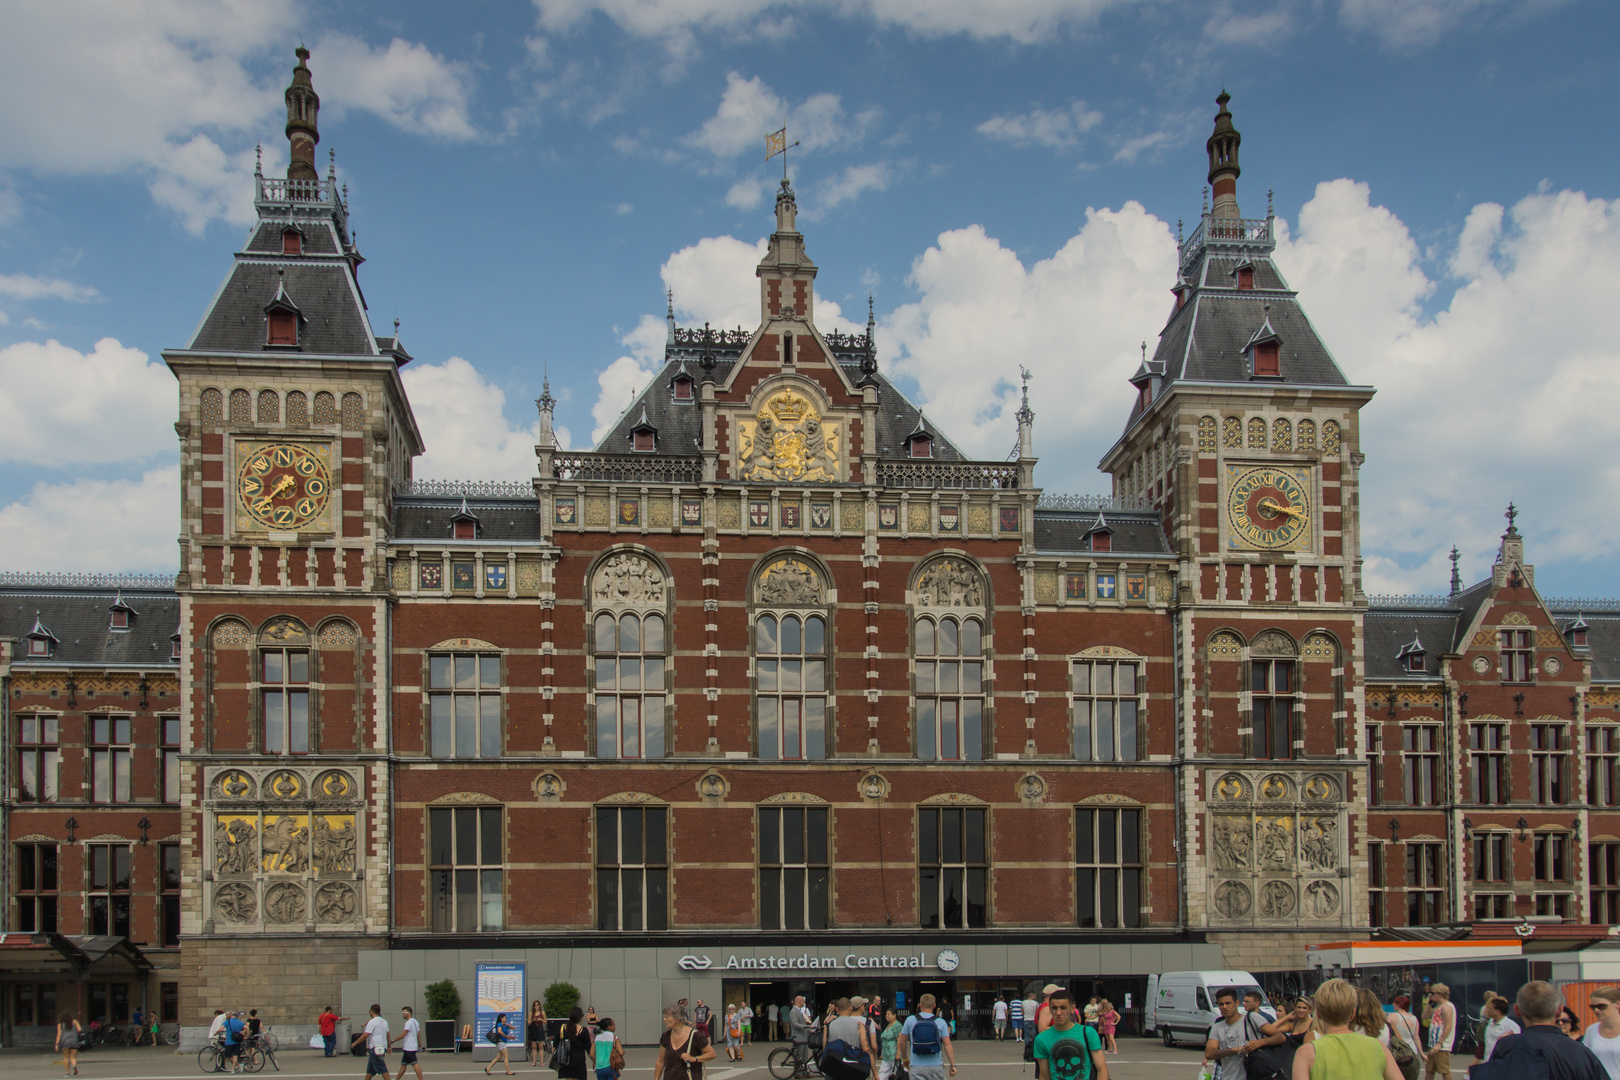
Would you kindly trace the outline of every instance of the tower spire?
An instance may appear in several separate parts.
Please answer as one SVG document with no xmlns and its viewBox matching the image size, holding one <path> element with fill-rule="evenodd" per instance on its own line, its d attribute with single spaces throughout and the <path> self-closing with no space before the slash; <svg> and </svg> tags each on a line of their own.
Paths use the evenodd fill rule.
<svg viewBox="0 0 1620 1080">
<path fill-rule="evenodd" d="M 287 176 L 289 180 L 319 181 L 319 175 L 314 163 L 314 152 L 319 140 L 318 123 L 319 98 L 313 88 L 311 74 L 306 62 L 310 55 L 310 51 L 301 44 L 295 51 L 298 61 L 293 71 L 292 80 L 285 92 L 287 119 L 285 131 L 290 143 L 290 159 Z"/>
<path fill-rule="evenodd" d="M 1236 199 L 1237 180 L 1240 174 L 1239 151 L 1241 136 L 1232 124 L 1232 115 L 1227 106 L 1231 96 L 1223 89 L 1216 99 L 1219 110 L 1214 119 L 1214 130 L 1206 144 L 1209 160 L 1208 182 L 1213 186 L 1214 203 L 1211 215 L 1216 218 L 1241 218 Z"/>
<path fill-rule="evenodd" d="M 1455 597 L 1462 592 L 1462 583 L 1459 566 L 1460 556 L 1458 548 L 1454 545 L 1448 556 L 1452 564 L 1450 588 L 1450 596 Z"/>
</svg>

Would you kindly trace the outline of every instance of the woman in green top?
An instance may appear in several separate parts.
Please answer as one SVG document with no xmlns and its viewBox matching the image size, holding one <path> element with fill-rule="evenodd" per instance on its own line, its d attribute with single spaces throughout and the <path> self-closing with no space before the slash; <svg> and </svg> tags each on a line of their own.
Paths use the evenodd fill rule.
<svg viewBox="0 0 1620 1080">
<path fill-rule="evenodd" d="M 1359 1009 L 1357 988 L 1343 979 L 1330 979 L 1319 987 L 1314 998 L 1317 1021 L 1317 1038 L 1298 1049 L 1294 1057 L 1291 1080 L 1402 1080 L 1402 1075 L 1390 1052 L 1376 1039 L 1350 1029 Z"/>
<path fill-rule="evenodd" d="M 885 1010 L 884 1014 L 886 1025 L 879 1037 L 881 1052 L 879 1072 L 879 1080 L 888 1080 L 896 1072 L 897 1052 L 897 1040 L 903 1029 L 895 1009 L 891 1007 Z"/>
</svg>

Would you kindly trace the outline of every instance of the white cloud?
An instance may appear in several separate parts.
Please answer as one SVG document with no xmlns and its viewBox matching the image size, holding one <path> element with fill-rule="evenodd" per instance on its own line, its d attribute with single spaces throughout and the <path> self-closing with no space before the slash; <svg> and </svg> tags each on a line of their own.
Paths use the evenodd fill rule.
<svg viewBox="0 0 1620 1080">
<path fill-rule="evenodd" d="M 978 132 L 988 137 L 1018 145 L 1036 144 L 1056 149 L 1066 149 L 1075 145 L 1082 134 L 1090 130 L 1103 120 L 1102 114 L 1078 100 L 1065 109 L 1048 110 L 1036 108 L 1027 113 L 992 117 L 977 126 Z"/>
<path fill-rule="evenodd" d="M 5 568 L 10 570 L 111 572 L 116 571 L 175 571 L 178 559 L 175 514 L 180 499 L 177 466 L 171 464 L 148 471 L 137 480 L 79 479 L 62 483 L 37 483 L 24 499 L 0 506 L 0 550 L 5 553 Z"/>
<path fill-rule="evenodd" d="M 437 365 L 414 363 L 401 372 L 427 451 L 413 465 L 414 476 L 431 479 L 481 479 L 520 480 L 537 474 L 534 447 L 538 438 L 538 414 L 531 425 L 515 428 L 504 415 L 505 394 L 499 387 L 487 381 L 468 360 L 454 356 Z M 567 430 L 558 430 L 559 440 L 565 448 L 569 442 Z"/>
<path fill-rule="evenodd" d="M 1202 35 L 1207 43 L 1264 48 L 1281 40 L 1292 28 L 1292 13 L 1284 7 L 1278 7 L 1273 10 L 1240 14 L 1234 11 L 1230 4 L 1223 3 L 1214 12 L 1206 23 Z"/>
<path fill-rule="evenodd" d="M 1403 48 L 1431 44 L 1446 32 L 1468 20 L 1475 20 L 1511 5 L 1504 0 L 1342 0 L 1340 14 L 1342 22 L 1348 27 L 1375 35 L 1390 47 Z"/>
<path fill-rule="evenodd" d="M 10 225 L 20 218 L 22 209 L 22 201 L 15 191 L 9 188 L 0 189 L 0 226 Z"/>
<path fill-rule="evenodd" d="M 340 116 L 347 107 L 372 112 L 400 130 L 458 140 L 473 138 L 477 133 L 468 112 L 472 81 L 466 65 L 446 61 L 421 44 L 394 38 L 386 48 L 375 48 L 345 33 L 324 36 L 313 51 L 321 59 L 317 82 L 323 105 Z"/>
<path fill-rule="evenodd" d="M 1442 554 L 1457 542 L 1470 581 L 1482 576 L 1496 550 L 1506 501 L 1519 503 L 1532 561 L 1613 560 L 1620 546 L 1620 472 L 1605 442 L 1620 408 L 1620 350 L 1609 331 L 1614 295 L 1620 291 L 1620 206 L 1570 191 L 1532 194 L 1508 209 L 1488 203 L 1473 208 L 1449 264 L 1459 286 L 1446 307 L 1426 317 L 1419 307 L 1434 287 L 1418 265 L 1419 252 L 1406 227 L 1386 209 L 1371 205 L 1367 186 L 1343 180 L 1322 184 L 1300 215 L 1299 235 L 1279 245 L 1278 260 L 1350 379 L 1378 387 L 1379 394 L 1363 412 L 1363 526 L 1369 591 L 1439 591 L 1449 579 Z"/>
<path fill-rule="evenodd" d="M 0 461 L 49 466 L 63 466 L 140 461 L 174 449 L 171 425 L 176 403 L 176 382 L 164 365 L 112 338 L 102 338 L 88 355 L 56 341 L 15 343 L 0 350 L 0 442 Z"/>
<path fill-rule="evenodd" d="M 1028 267 L 978 225 L 948 232 L 912 263 L 911 279 L 922 299 L 894 310 L 880 329 L 880 346 L 894 374 L 915 379 L 930 419 L 972 457 L 1002 459 L 1015 444 L 1018 365 L 1030 367 L 1037 414 L 1037 448 L 1044 460 L 1040 479 L 1052 490 L 1101 490 L 1106 482 L 1091 467 L 1115 437 L 1130 405 L 1131 389 L 1126 380 L 1139 361 L 1139 341 L 1164 321 L 1175 270 L 1175 243 L 1169 228 L 1132 201 L 1119 210 L 1087 210 L 1085 225 L 1053 255 Z"/>
<path fill-rule="evenodd" d="M 821 185 L 817 191 L 812 210 L 806 217 L 815 217 L 845 202 L 855 199 L 867 190 L 886 191 L 893 179 L 893 170 L 887 163 L 874 163 L 865 165 L 846 167 L 842 173 Z"/>
<path fill-rule="evenodd" d="M 67 300 L 80 302 L 95 299 L 99 293 L 91 287 L 77 285 L 60 279 L 50 279 L 24 274 L 0 275 L 0 294 L 26 300 L 46 298 Z"/>
<path fill-rule="evenodd" d="M 632 203 L 627 202 L 622 202 L 615 207 L 615 214 L 618 216 L 626 216 L 631 214 L 634 208 Z"/>
<path fill-rule="evenodd" d="M 752 209 L 759 205 L 770 186 L 767 181 L 759 177 L 746 177 L 736 182 L 729 190 L 724 200 L 727 205 L 739 209 Z"/>
<path fill-rule="evenodd" d="M 795 106 L 784 100 L 757 76 L 746 79 L 733 70 L 727 74 L 727 84 L 715 114 L 688 138 L 696 145 L 723 159 L 749 153 L 764 154 L 764 136 L 787 124 L 789 141 L 798 141 L 805 150 L 838 144 L 852 145 L 861 141 L 877 113 L 867 110 L 846 123 L 840 96 L 829 93 L 816 94 Z"/>
</svg>

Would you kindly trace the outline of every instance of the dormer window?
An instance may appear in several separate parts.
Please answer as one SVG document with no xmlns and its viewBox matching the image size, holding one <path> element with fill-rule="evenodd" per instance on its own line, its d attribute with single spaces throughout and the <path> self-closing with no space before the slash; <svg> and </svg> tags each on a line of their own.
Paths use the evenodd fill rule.
<svg viewBox="0 0 1620 1080">
<path fill-rule="evenodd" d="M 1254 349 L 1254 376 L 1259 377 L 1280 377 L 1280 369 L 1279 346 L 1276 341 L 1257 344 Z"/>
<path fill-rule="evenodd" d="M 909 440 L 911 458 L 932 458 L 932 437 L 927 435 L 916 435 Z"/>
<path fill-rule="evenodd" d="M 469 520 L 458 520 L 453 523 L 453 538 L 457 540 L 476 540 L 476 522 Z"/>
<path fill-rule="evenodd" d="M 277 272 L 280 279 L 275 297 L 264 307 L 267 325 L 267 347 L 294 348 L 300 346 L 299 334 L 303 318 L 300 310 L 286 291 L 284 272 Z"/>
<path fill-rule="evenodd" d="M 283 255 L 300 255 L 302 251 L 302 235 L 297 229 L 289 228 L 282 233 Z"/>
<path fill-rule="evenodd" d="M 289 311 L 272 311 L 269 316 L 269 331 L 268 344 L 275 346 L 294 346 L 298 345 L 297 328 L 297 315 Z"/>
<path fill-rule="evenodd" d="M 477 540 L 479 520 L 470 510 L 464 496 L 460 509 L 451 519 L 452 529 L 452 538 L 456 540 Z"/>
<path fill-rule="evenodd" d="M 171 637 L 171 650 L 170 659 L 179 661 L 182 657 L 182 638 L 178 629 Z"/>
<path fill-rule="evenodd" d="M 51 643 L 49 638 L 30 637 L 28 655 L 32 657 L 49 657 Z"/>
<path fill-rule="evenodd" d="M 657 429 L 650 422 L 646 409 L 644 404 L 638 423 L 631 430 L 631 445 L 634 452 L 641 453 L 655 453 L 657 448 Z"/>
<path fill-rule="evenodd" d="M 1582 616 L 1578 615 L 1576 621 L 1565 628 L 1565 637 L 1569 646 L 1573 648 L 1588 648 L 1588 627 Z"/>
<path fill-rule="evenodd" d="M 691 401 L 693 397 L 693 380 L 685 375 L 679 375 L 672 382 L 672 396 L 675 401 Z"/>
<path fill-rule="evenodd" d="M 131 627 L 134 617 L 138 614 L 130 604 L 123 600 L 120 591 L 110 609 L 110 629 L 114 631 L 126 631 Z"/>
<path fill-rule="evenodd" d="M 49 629 L 44 626 L 37 612 L 34 625 L 27 635 L 29 641 L 27 655 L 32 658 L 47 658 L 51 656 L 54 648 L 58 641 Z"/>
<path fill-rule="evenodd" d="M 1111 551 L 1111 533 L 1107 529 L 1091 532 L 1088 537 L 1090 550 L 1097 552 L 1104 552 Z"/>
<path fill-rule="evenodd" d="M 1254 268 L 1252 263 L 1245 262 L 1234 268 L 1233 275 L 1238 290 L 1254 290 Z"/>
<path fill-rule="evenodd" d="M 1419 638 L 1415 637 L 1413 641 L 1402 647 L 1398 654 L 1397 658 L 1404 672 L 1412 674 L 1425 674 L 1426 667 L 1425 663 L 1426 651 Z"/>
</svg>

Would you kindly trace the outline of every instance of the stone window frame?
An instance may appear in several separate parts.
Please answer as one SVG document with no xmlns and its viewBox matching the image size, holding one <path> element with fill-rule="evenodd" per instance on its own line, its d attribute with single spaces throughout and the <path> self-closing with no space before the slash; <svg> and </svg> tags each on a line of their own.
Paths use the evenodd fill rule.
<svg viewBox="0 0 1620 1080">
<path fill-rule="evenodd" d="M 510 875 L 507 864 L 510 860 L 510 824 L 506 806 L 495 799 L 486 797 L 475 800 L 441 800 L 429 803 L 424 809 L 424 885 L 427 896 L 426 929 L 436 935 L 483 933 L 502 931 L 510 924 Z M 455 929 L 455 880 L 458 875 L 469 870 L 476 875 L 473 905 L 478 926 L 471 930 Z M 476 858 L 470 861 L 462 859 L 456 848 L 456 813 L 472 813 L 474 818 Z M 438 929 L 435 924 L 438 902 L 434 892 L 434 877 L 441 873 L 451 874 L 450 917 L 452 924 L 448 929 Z M 500 926 L 490 927 L 484 924 L 486 874 L 499 873 Z M 435 861 L 435 814 L 447 813 L 451 848 L 449 862 Z M 496 862 L 488 862 L 484 860 L 485 830 L 489 812 L 493 812 L 500 829 Z"/>
<path fill-rule="evenodd" d="M 1444 748 L 1442 724 L 1436 718 L 1425 716 L 1411 718 L 1401 723 L 1402 804 L 1407 806 L 1430 807 L 1441 805 L 1444 800 L 1445 777 L 1441 763 Z M 1422 798 L 1421 782 L 1427 779 L 1427 798 Z"/>
<path fill-rule="evenodd" d="M 750 753 L 754 760 L 806 763 L 835 760 L 839 755 L 837 722 L 836 635 L 837 589 L 828 565 L 821 557 L 802 547 L 784 545 L 759 554 L 748 575 L 747 610 L 750 735 Z M 779 698 L 785 691 L 761 691 L 759 639 L 759 619 L 769 615 L 779 622 L 785 617 L 792 616 L 806 622 L 813 615 L 824 622 L 824 671 L 823 692 L 799 691 L 801 698 L 819 696 L 823 703 L 823 755 L 819 758 L 804 756 L 789 759 L 763 756 L 760 721 L 762 698 Z M 761 576 L 785 557 L 801 561 L 822 578 L 820 603 L 797 604 L 766 600 L 761 595 Z M 801 658 L 814 655 L 802 652 L 795 654 Z"/>
<path fill-rule="evenodd" d="M 947 802 L 927 802 L 915 807 L 914 834 L 917 838 L 917 847 L 914 853 L 917 869 L 917 903 L 916 924 L 923 929 L 930 929 L 923 925 L 923 876 L 926 868 L 936 868 L 939 872 L 937 883 L 941 908 L 936 913 L 937 923 L 934 928 L 942 931 L 984 929 L 994 928 L 993 879 L 994 854 L 992 850 L 995 821 L 991 807 L 975 800 L 960 799 Z M 943 907 L 946 868 L 959 868 L 963 871 L 963 925 L 955 927 L 944 926 L 945 915 Z M 964 840 L 961 861 L 947 861 L 938 841 L 943 839 L 947 813 L 962 812 L 961 824 Z M 971 925 L 967 901 L 969 890 L 968 872 L 977 870 L 983 873 L 984 916 L 982 926 Z M 968 814 L 983 814 L 982 839 L 984 849 L 981 861 L 970 858 L 967 842 L 971 837 Z M 930 814 L 935 814 L 935 861 L 924 861 L 923 834 Z"/>
<path fill-rule="evenodd" d="M 85 761 L 88 783 L 88 803 L 105 806 L 122 805 L 138 801 L 134 789 L 134 769 L 136 741 L 134 735 L 135 714 L 126 712 L 99 711 L 85 715 Z M 103 760 L 105 756 L 107 794 L 103 797 L 101 790 Z M 124 786 L 122 798 L 117 790 L 121 772 Z M 98 731 L 99 725 L 106 725 L 104 738 Z M 120 722 L 125 726 L 122 739 L 118 729 Z"/>
<path fill-rule="evenodd" d="M 938 619 L 945 616 L 976 619 L 980 622 L 981 704 L 981 734 L 980 761 L 995 761 L 997 748 L 996 727 L 997 706 L 994 687 L 995 655 L 995 588 L 992 578 L 980 560 L 958 548 L 942 548 L 929 552 L 915 563 L 909 576 L 906 593 L 908 684 L 908 756 L 914 760 L 938 760 L 921 758 L 921 734 L 918 703 L 919 696 L 917 624 L 923 617 Z M 923 576 L 935 565 L 950 560 L 964 563 L 977 574 L 981 604 L 943 605 L 920 603 Z"/>
<path fill-rule="evenodd" d="M 1109 647 L 1105 656 L 1094 646 L 1066 657 L 1066 713 L 1069 723 L 1069 756 L 1075 760 L 1090 763 L 1146 762 L 1148 697 L 1146 686 L 1147 658 L 1133 651 L 1118 647 Z M 1092 756 L 1081 758 L 1074 753 L 1077 747 L 1075 711 L 1077 700 L 1097 701 L 1101 696 L 1118 704 L 1127 699 L 1117 692 L 1117 669 L 1115 673 L 1116 692 L 1110 695 L 1080 694 L 1075 691 L 1074 666 L 1080 663 L 1096 664 L 1101 662 L 1113 664 L 1130 663 L 1136 668 L 1134 701 L 1136 710 L 1134 739 L 1136 750 L 1135 756 L 1127 758 L 1119 755 L 1119 741 L 1116 737 L 1114 758 L 1105 759 Z M 1094 751 L 1096 725 L 1094 712 L 1090 722 Z M 1116 711 L 1114 722 L 1116 733 L 1123 730 Z"/>
<path fill-rule="evenodd" d="M 834 929 L 833 912 L 833 811 L 830 805 L 819 799 L 760 803 L 755 808 L 755 826 L 758 839 L 755 853 L 758 871 L 758 924 L 761 930 L 787 932 L 814 932 Z M 791 928 L 786 925 L 786 880 L 791 870 L 802 870 L 804 892 L 803 927 Z M 787 814 L 801 811 L 805 842 L 802 859 L 793 862 L 786 859 Z M 776 894 L 781 905 L 776 919 L 768 919 L 766 913 L 767 877 L 772 875 L 778 878 Z M 775 815 L 778 835 L 777 859 L 773 861 L 766 860 L 767 815 Z M 814 925 L 812 906 L 815 900 L 813 871 L 822 871 L 822 925 Z M 820 859 L 813 858 L 811 845 L 814 834 L 811 816 L 821 814 L 822 849 Z"/>
<path fill-rule="evenodd" d="M 1083 929 L 1115 930 L 1140 929 L 1150 921 L 1151 905 L 1144 902 L 1149 864 L 1145 857 L 1147 812 L 1145 807 L 1138 804 L 1082 804 L 1073 807 L 1076 924 Z M 1099 884 L 1105 871 L 1116 871 L 1115 896 L 1117 925 L 1109 926 L 1102 923 L 1102 892 Z M 1114 814 L 1113 826 L 1116 857 L 1110 860 L 1102 859 L 1102 814 Z M 1096 877 L 1091 889 L 1094 921 L 1088 925 L 1082 907 L 1082 896 L 1087 892 L 1083 876 L 1089 872 Z M 1135 815 L 1134 837 L 1136 859 L 1125 859 L 1128 842 L 1125 815 Z M 1131 889 L 1127 882 L 1134 872 L 1136 904 L 1133 922 L 1128 912 Z M 1090 824 L 1091 837 L 1083 837 L 1082 815 L 1091 815 Z M 1083 859 L 1082 842 L 1092 840 L 1092 859 Z"/>
<path fill-rule="evenodd" d="M 603 933 L 645 933 L 669 929 L 673 903 L 674 834 L 673 807 L 648 795 L 633 800 L 607 799 L 593 804 L 590 821 L 593 871 L 591 887 L 593 929 Z M 624 927 L 622 896 L 624 871 L 628 867 L 642 871 L 642 927 Z M 623 814 L 628 811 L 642 813 L 642 842 L 641 861 L 625 863 L 619 850 L 623 837 Z M 646 844 L 646 813 L 655 810 L 661 815 L 664 844 L 661 860 L 648 860 Z M 605 929 L 604 874 L 609 872 L 619 875 L 615 882 L 615 927 Z M 610 861 L 605 857 L 601 829 L 604 813 L 613 813 L 616 832 L 614 856 Z M 661 919 L 654 919 L 649 887 L 653 879 L 648 871 L 661 871 L 663 883 Z"/>
<path fill-rule="evenodd" d="M 88 934 L 129 937 L 133 929 L 134 903 L 134 865 L 133 844 L 127 841 L 91 842 L 85 845 L 84 864 L 85 903 L 84 925 Z M 105 902 L 104 924 L 98 924 L 95 906 L 98 900 Z M 117 876 L 120 851 L 125 862 L 122 882 Z M 121 916 L 116 912 L 121 900 L 124 911 Z M 98 860 L 104 860 L 104 866 L 97 866 Z M 104 877 L 98 881 L 97 873 L 103 873 Z M 118 930 L 121 917 L 123 930 Z"/>
<path fill-rule="evenodd" d="M 1584 727 L 1585 798 L 1589 805 L 1604 808 L 1620 806 L 1620 725 L 1589 717 Z"/>
<path fill-rule="evenodd" d="M 616 621 L 624 614 L 633 613 L 644 619 L 649 614 L 660 614 L 665 625 L 663 708 L 663 759 L 674 757 L 678 730 L 674 690 L 675 664 L 674 640 L 676 605 L 676 580 L 670 566 L 660 554 L 642 545 L 627 543 L 611 546 L 598 553 L 586 568 L 581 581 L 584 648 L 585 707 L 585 758 L 595 760 L 659 760 L 643 757 L 632 759 L 600 757 L 598 736 L 595 621 L 599 614 L 612 611 Z M 651 563 L 663 576 L 664 598 L 662 603 L 597 604 L 592 585 L 598 571 L 614 557 L 623 554 L 634 554 Z M 645 746 L 645 716 L 643 712 L 642 739 Z M 644 684 L 641 697 L 645 700 L 649 692 Z M 639 654 L 644 661 L 649 654 L 643 651 Z"/>
<path fill-rule="evenodd" d="M 481 640 L 465 639 L 466 645 L 457 644 L 457 638 L 422 649 L 422 668 L 421 683 L 423 690 L 426 736 L 424 744 L 428 758 L 445 761 L 501 761 L 506 755 L 507 717 L 507 668 L 505 651 Z M 475 710 L 475 752 L 469 756 L 455 753 L 455 699 L 471 696 L 479 705 Z M 433 698 L 447 695 L 452 699 L 449 730 L 450 752 L 442 756 L 434 752 Z M 483 755 L 483 722 L 481 702 L 492 697 L 496 702 L 495 716 L 497 752 L 493 755 Z M 465 688 L 455 686 L 455 660 L 469 657 L 476 661 L 475 684 Z M 434 660 L 449 658 L 452 685 L 446 687 L 435 686 L 433 679 Z M 496 681 L 492 689 L 483 684 L 484 662 L 487 658 L 495 661 Z"/>
</svg>

